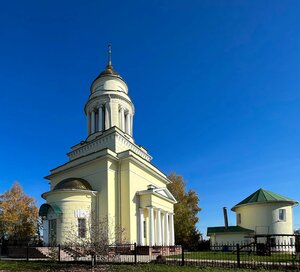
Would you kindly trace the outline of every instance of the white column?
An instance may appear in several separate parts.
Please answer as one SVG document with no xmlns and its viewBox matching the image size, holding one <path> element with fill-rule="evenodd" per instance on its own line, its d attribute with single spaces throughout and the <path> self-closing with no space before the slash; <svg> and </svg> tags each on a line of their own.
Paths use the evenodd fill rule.
<svg viewBox="0 0 300 272">
<path fill-rule="evenodd" d="M 92 134 L 91 133 L 91 113 L 89 112 L 87 112 L 87 121 L 88 131 L 88 135 Z"/>
<path fill-rule="evenodd" d="M 125 131 L 125 117 L 124 113 L 125 115 L 124 110 L 124 109 L 125 108 L 121 107 L 120 112 L 120 129 L 123 131 Z"/>
<path fill-rule="evenodd" d="M 133 115 L 130 115 L 130 134 L 132 137 L 133 133 Z"/>
<path fill-rule="evenodd" d="M 111 100 L 108 102 L 109 106 L 109 127 L 112 127 L 113 126 L 112 113 L 112 101 Z"/>
<path fill-rule="evenodd" d="M 129 135 L 132 135 L 131 122 L 131 115 L 128 111 L 128 115 L 127 116 L 129 125 L 128 132 Z"/>
<path fill-rule="evenodd" d="M 109 108 L 110 106 L 108 101 L 105 105 L 105 130 L 110 128 L 110 110 Z"/>
<path fill-rule="evenodd" d="M 125 110 L 124 113 L 124 132 L 127 133 L 127 116 Z"/>
<path fill-rule="evenodd" d="M 121 108 L 119 105 L 118 118 L 119 122 L 118 126 L 121 130 L 122 125 L 121 124 Z"/>
<path fill-rule="evenodd" d="M 125 111 L 123 108 L 122 121 L 122 129 L 125 133 L 126 129 L 125 131 L 126 126 L 125 119 Z"/>
<path fill-rule="evenodd" d="M 156 219 L 157 227 L 157 245 L 161 246 L 162 244 L 162 236 L 161 227 L 162 229 L 161 220 L 161 209 L 157 209 L 157 221 Z"/>
<path fill-rule="evenodd" d="M 122 108 L 120 105 L 119 110 L 119 128 L 122 129 Z"/>
<path fill-rule="evenodd" d="M 149 209 L 149 245 L 150 247 L 154 245 L 154 211 L 152 206 L 147 208 Z"/>
<path fill-rule="evenodd" d="M 140 246 L 143 246 L 144 244 L 144 213 L 143 208 L 139 208 L 139 237 L 138 242 Z"/>
<path fill-rule="evenodd" d="M 126 133 L 130 135 L 130 115 L 128 111 L 125 117 L 126 123 Z"/>
<path fill-rule="evenodd" d="M 161 213 L 161 218 L 162 216 L 161 221 L 161 231 L 162 241 L 162 245 L 165 245 L 165 225 L 164 221 L 165 217 L 164 213 Z"/>
<path fill-rule="evenodd" d="M 174 226 L 174 213 L 170 213 L 170 217 L 169 215 L 170 219 L 170 244 L 171 246 L 175 245 L 175 241 Z"/>
<path fill-rule="evenodd" d="M 165 241 L 164 245 L 167 246 L 169 246 L 169 214 L 167 213 L 165 213 L 165 219 L 164 217 L 165 224 L 164 229 L 165 227 Z"/>
<path fill-rule="evenodd" d="M 98 109 L 98 131 L 102 131 L 103 129 L 103 113 L 102 104 Z"/>
<path fill-rule="evenodd" d="M 91 113 L 91 133 L 95 133 L 95 113 L 94 108 Z"/>
</svg>

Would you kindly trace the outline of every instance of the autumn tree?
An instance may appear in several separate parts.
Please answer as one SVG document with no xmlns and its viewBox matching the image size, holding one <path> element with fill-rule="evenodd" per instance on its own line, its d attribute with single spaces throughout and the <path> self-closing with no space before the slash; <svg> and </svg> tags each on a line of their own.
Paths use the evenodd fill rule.
<svg viewBox="0 0 300 272">
<path fill-rule="evenodd" d="M 38 209 L 35 202 L 34 198 L 28 196 L 24 193 L 22 188 L 18 182 L 15 182 L 9 191 L 6 191 L 4 194 L 0 194 L 0 236 L 10 240 L 10 241 L 25 242 L 29 241 L 37 232 Z"/>
<path fill-rule="evenodd" d="M 171 183 L 168 184 L 167 187 L 176 199 L 178 203 L 174 205 L 174 210 L 175 214 L 174 221 L 175 236 L 176 244 L 180 244 L 186 246 L 192 246 L 197 245 L 201 237 L 201 233 L 197 230 L 196 224 L 199 220 L 196 214 L 201 210 L 198 205 L 199 200 L 198 196 L 196 192 L 192 190 L 186 191 L 185 187 L 185 183 L 182 176 L 176 175 L 175 173 L 171 173 L 168 178 L 170 179 Z"/>
</svg>

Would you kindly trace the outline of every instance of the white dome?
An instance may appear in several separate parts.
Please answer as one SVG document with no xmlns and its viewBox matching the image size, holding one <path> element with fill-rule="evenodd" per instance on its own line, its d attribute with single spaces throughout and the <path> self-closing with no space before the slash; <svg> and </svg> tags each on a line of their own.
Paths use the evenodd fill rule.
<svg viewBox="0 0 300 272">
<path fill-rule="evenodd" d="M 93 82 L 91 86 L 91 93 L 92 95 L 97 92 L 106 91 L 117 91 L 122 92 L 126 94 L 128 94 L 128 89 L 127 85 L 123 79 L 119 76 L 109 75 L 102 75 L 100 74 Z"/>
</svg>

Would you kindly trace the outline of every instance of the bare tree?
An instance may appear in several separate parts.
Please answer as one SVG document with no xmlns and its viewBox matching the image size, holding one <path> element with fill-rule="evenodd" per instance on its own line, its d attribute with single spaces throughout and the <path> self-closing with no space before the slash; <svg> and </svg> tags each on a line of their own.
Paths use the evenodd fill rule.
<svg viewBox="0 0 300 272">
<path fill-rule="evenodd" d="M 119 226 L 114 225 L 113 221 L 107 217 L 100 220 L 97 220 L 93 213 L 82 220 L 78 220 L 77 225 L 72 225 L 66 235 L 66 239 L 67 241 L 64 246 L 64 249 L 70 253 L 75 259 L 82 257 L 88 256 L 88 255 L 96 257 L 102 261 L 106 261 L 117 257 L 119 252 L 118 247 L 124 243 L 124 229 Z"/>
</svg>

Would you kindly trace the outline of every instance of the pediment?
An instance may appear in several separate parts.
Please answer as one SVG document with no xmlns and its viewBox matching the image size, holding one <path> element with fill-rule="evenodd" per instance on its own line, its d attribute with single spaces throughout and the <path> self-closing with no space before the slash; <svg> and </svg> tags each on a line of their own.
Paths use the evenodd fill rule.
<svg viewBox="0 0 300 272">
<path fill-rule="evenodd" d="M 177 202 L 175 198 L 170 191 L 166 188 L 159 188 L 153 187 L 151 188 L 146 190 L 140 191 L 137 192 L 138 195 L 153 194 L 157 196 L 159 196 L 165 198 L 174 203 L 178 203 Z"/>
<path fill-rule="evenodd" d="M 173 201 L 177 202 L 175 198 L 170 191 L 166 188 L 156 188 L 158 189 L 154 189 L 153 191 L 158 194 L 163 196 Z"/>
</svg>

